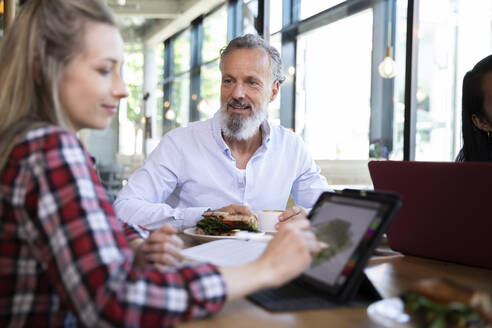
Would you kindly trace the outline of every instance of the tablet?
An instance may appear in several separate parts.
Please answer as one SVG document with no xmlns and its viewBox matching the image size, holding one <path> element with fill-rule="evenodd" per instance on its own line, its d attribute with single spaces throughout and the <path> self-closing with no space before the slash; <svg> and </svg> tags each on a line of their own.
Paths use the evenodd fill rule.
<svg viewBox="0 0 492 328">
<path fill-rule="evenodd" d="M 324 248 L 313 259 L 311 266 L 298 278 L 292 283 L 279 289 L 280 294 L 274 295 L 271 301 L 264 295 L 271 293 L 275 294 L 275 290 L 270 290 L 257 293 L 257 298 L 253 293 L 251 300 L 271 310 L 295 310 L 294 306 L 311 309 L 316 308 L 317 297 L 320 309 L 331 304 L 345 303 L 354 297 L 362 281 L 371 284 L 364 275 L 363 270 L 369 258 L 379 242 L 382 235 L 389 227 L 396 215 L 401 205 L 400 197 L 394 193 L 354 190 L 348 189 L 339 193 L 333 192 L 325 192 L 320 196 L 308 217 L 311 222 L 311 227 L 318 239 L 324 243 Z M 292 295 L 292 305 L 285 301 L 290 297 L 288 292 L 289 288 L 298 295 L 300 290 L 304 290 L 315 298 L 309 302 L 307 296 Z"/>
<path fill-rule="evenodd" d="M 377 245 L 382 235 L 389 227 L 401 205 L 400 197 L 396 194 L 367 191 L 363 191 L 348 189 L 339 194 L 330 192 L 326 192 L 321 195 L 308 217 L 311 221 L 312 229 L 319 240 L 328 245 L 314 257 L 310 268 L 302 274 L 302 278 L 328 294 L 337 296 L 342 301 L 348 298 L 351 294 L 353 287 L 357 286 L 358 279 L 374 249 Z"/>
</svg>

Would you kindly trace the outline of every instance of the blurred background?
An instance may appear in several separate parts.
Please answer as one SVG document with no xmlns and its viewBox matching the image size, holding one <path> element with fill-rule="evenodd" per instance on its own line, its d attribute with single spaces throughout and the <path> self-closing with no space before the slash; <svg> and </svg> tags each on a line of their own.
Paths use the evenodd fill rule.
<svg viewBox="0 0 492 328">
<path fill-rule="evenodd" d="M 155 0 L 105 0 L 116 14 L 125 42 L 126 58 L 123 74 L 131 96 L 120 103 L 119 114 L 109 129 L 102 131 L 83 130 L 79 136 L 97 161 L 99 173 L 110 194 L 114 196 L 125 182 L 129 174 L 139 167 L 167 131 L 193 121 L 211 118 L 219 106 L 220 74 L 218 66 L 219 51 L 232 38 L 245 33 L 258 33 L 281 51 L 286 79 L 279 96 L 269 107 L 269 120 L 291 129 L 302 137 L 332 186 L 371 186 L 366 163 L 371 159 L 403 159 L 425 161 L 453 161 L 461 146 L 461 91 L 463 75 L 480 59 L 492 53 L 492 0 Z M 1 27 L 6 23 L 6 13 L 13 5 L 16 10 L 25 1 L 1 0 L 0 5 Z M 412 27 L 411 33 L 407 33 L 408 26 Z"/>
</svg>

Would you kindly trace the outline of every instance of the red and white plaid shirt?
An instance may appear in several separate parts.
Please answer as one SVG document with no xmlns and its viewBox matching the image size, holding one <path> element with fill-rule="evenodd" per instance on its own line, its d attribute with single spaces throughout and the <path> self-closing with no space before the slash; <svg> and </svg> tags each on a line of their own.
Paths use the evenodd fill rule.
<svg viewBox="0 0 492 328">
<path fill-rule="evenodd" d="M 90 157 L 74 134 L 55 126 L 46 126 L 30 131 L 13 150 L 0 178 L 0 327 L 70 326 L 105 327 L 150 327 L 170 326 L 184 320 L 214 313 L 221 309 L 226 297 L 226 286 L 216 267 L 206 264 L 190 265 L 162 270 L 155 267 L 137 268 L 133 267 L 134 254 L 104 190 L 91 163 Z"/>
</svg>

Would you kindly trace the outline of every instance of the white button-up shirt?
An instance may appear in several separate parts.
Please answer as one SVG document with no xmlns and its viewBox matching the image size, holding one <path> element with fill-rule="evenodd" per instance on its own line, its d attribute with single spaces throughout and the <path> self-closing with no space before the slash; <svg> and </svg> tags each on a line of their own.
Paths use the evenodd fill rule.
<svg viewBox="0 0 492 328">
<path fill-rule="evenodd" d="M 241 170 L 236 167 L 236 162 L 222 136 L 218 114 L 213 119 L 191 123 L 188 127 L 175 129 L 167 133 L 156 148 L 149 156 L 144 165 L 133 174 L 120 193 L 114 205 L 117 214 L 122 220 L 151 229 L 156 229 L 168 222 L 181 230 L 195 225 L 203 212 L 209 208 L 215 209 L 234 204 L 248 205 L 253 211 L 285 209 L 290 193 L 298 204 L 306 208 L 311 208 L 321 193 L 328 189 L 326 179 L 320 175 L 320 170 L 313 160 L 300 137 L 285 128 L 264 121 L 261 126 L 263 139 L 261 145 L 246 165 L 246 169 Z"/>
</svg>

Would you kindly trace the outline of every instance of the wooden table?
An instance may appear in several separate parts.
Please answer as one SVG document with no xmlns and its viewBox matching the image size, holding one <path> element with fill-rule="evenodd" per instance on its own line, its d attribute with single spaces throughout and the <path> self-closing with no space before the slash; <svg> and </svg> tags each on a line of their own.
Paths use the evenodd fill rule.
<svg viewBox="0 0 492 328">
<path fill-rule="evenodd" d="M 379 327 L 370 320 L 366 313 L 366 308 L 342 308 L 323 310 L 277 313 L 271 313 L 245 299 L 240 299 L 226 304 L 222 311 L 214 317 L 193 321 L 179 325 L 179 327 L 225 327 L 229 328 L 252 327 L 335 327 L 339 328 L 350 327 Z M 373 257 L 365 270 L 366 274 L 384 298 L 396 297 L 413 282 L 419 279 L 433 277 L 445 277 L 475 289 L 481 290 L 492 294 L 492 270 L 483 269 L 409 256 L 395 255 Z"/>
</svg>

